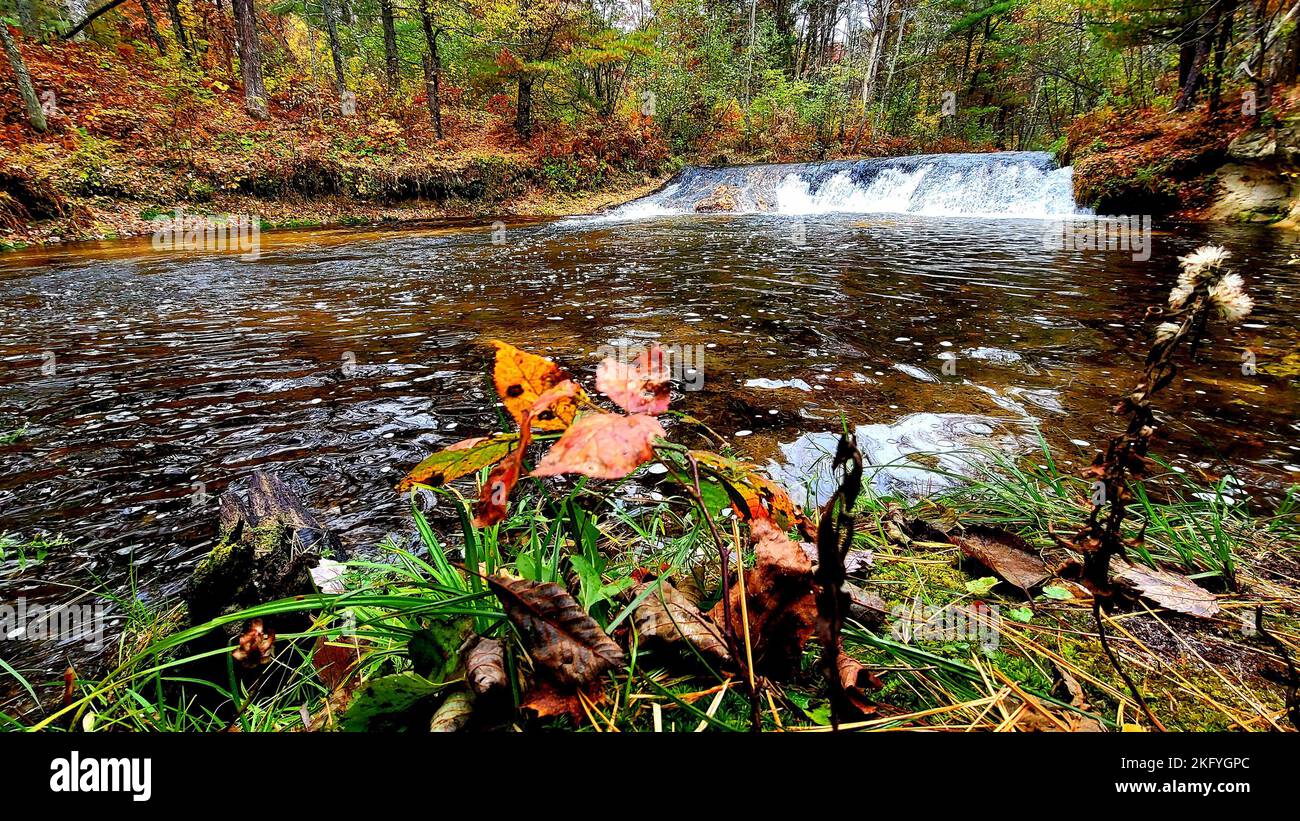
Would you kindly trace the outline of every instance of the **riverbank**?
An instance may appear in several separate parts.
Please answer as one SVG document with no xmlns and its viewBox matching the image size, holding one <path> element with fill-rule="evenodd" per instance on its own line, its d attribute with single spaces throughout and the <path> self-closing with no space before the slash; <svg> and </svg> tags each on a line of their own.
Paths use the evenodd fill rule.
<svg viewBox="0 0 1300 821">
<path fill-rule="evenodd" d="M 1270 109 L 1257 118 L 1249 97 L 1233 103 L 1211 116 L 1202 107 L 1184 114 L 1154 109 L 1120 112 L 1106 109 L 1078 119 L 1071 127 L 1061 161 L 1073 165 L 1076 202 L 1103 214 L 1143 214 L 1189 221 L 1265 223 L 1287 228 L 1300 228 L 1300 186 L 1295 182 L 1300 171 L 1300 90 L 1289 88 L 1277 90 Z"/>
<path fill-rule="evenodd" d="M 514 133 L 506 111 L 484 111 L 463 103 L 458 90 L 449 89 L 437 125 L 418 101 L 394 102 L 379 90 L 358 94 L 349 108 L 316 93 L 274 96 L 271 119 L 256 119 L 245 112 L 242 92 L 214 78 L 197 81 L 178 71 L 177 55 L 161 56 L 88 42 L 40 42 L 24 37 L 19 45 L 47 112 L 47 130 L 39 133 L 26 122 L 16 89 L 0 83 L 0 249 L 63 241 L 107 239 L 147 235 L 157 229 L 154 220 L 180 209 L 192 216 L 232 214 L 258 218 L 265 229 L 405 222 L 453 217 L 552 216 L 593 211 L 652 189 L 678 166 L 651 119 L 622 116 L 576 124 L 541 122 L 528 140 Z"/>
<path fill-rule="evenodd" d="M 623 173 L 613 176 L 607 185 L 595 191 L 559 192 L 532 185 L 513 199 L 445 204 L 428 201 L 377 203 L 336 196 L 309 198 L 268 199 L 236 194 L 221 194 L 200 205 L 186 202 L 140 208 L 138 202 L 103 199 L 81 203 L 77 215 L 33 222 L 9 231 L 0 231 L 0 252 L 68 242 L 113 240 L 149 236 L 172 222 L 177 211 L 188 219 L 196 218 L 218 224 L 238 215 L 257 219 L 261 232 L 289 230 L 368 227 L 398 228 L 445 220 L 499 220 L 560 217 L 596 213 L 649 194 L 663 185 L 671 175 Z"/>
<path fill-rule="evenodd" d="M 416 546 L 383 543 L 376 558 L 323 561 L 287 588 L 275 560 L 247 566 L 234 559 L 242 542 L 271 545 L 295 531 L 264 522 L 243 526 L 223 512 L 223 545 L 200 564 L 184 604 L 132 605 L 105 678 L 76 670 L 60 707 L 53 698 L 64 682 L 20 682 L 48 709 L 0 713 L 0 727 L 108 731 L 562 730 L 591 731 L 822 731 L 831 729 L 833 692 L 821 676 L 810 623 L 777 619 L 766 611 L 779 600 L 794 613 L 811 606 L 816 552 L 808 543 L 784 578 L 765 570 L 773 544 L 750 545 L 733 525 L 721 525 L 723 543 L 737 556 L 753 552 L 744 635 L 761 673 L 756 710 L 745 668 L 722 643 L 717 544 L 693 513 L 693 495 L 670 470 L 666 480 L 645 473 L 623 488 L 523 486 L 499 525 L 477 526 L 466 494 L 439 488 L 439 501 L 461 511 L 462 532 L 435 532 L 415 508 Z M 1256 515 L 1226 501 L 1225 486 L 1200 486 L 1173 472 L 1152 478 L 1125 532 L 1144 535 L 1143 545 L 1113 572 L 1128 586 L 1125 601 L 1099 618 L 1120 661 L 1109 660 L 1075 556 L 1048 535 L 1084 525 L 1089 483 L 1060 472 L 1050 453 L 1041 466 L 989 454 L 992 461 L 957 487 L 920 501 L 868 493 L 859 503 L 846 569 L 850 604 L 839 667 L 848 701 L 838 714 L 844 729 L 987 732 L 1288 731 L 1286 685 L 1300 599 L 1291 580 L 1300 570 L 1300 539 L 1293 498 L 1273 515 Z M 562 606 L 581 613 L 581 631 L 560 638 L 577 657 L 571 669 L 602 668 L 578 693 L 548 680 L 546 646 L 515 647 L 516 594 L 529 601 L 543 634 Z M 253 480 L 262 513 L 284 504 L 294 522 L 320 527 L 274 479 Z M 605 509 L 614 494 L 635 504 L 624 513 Z M 715 491 L 712 467 L 703 484 L 705 500 Z M 232 677 L 206 685 L 203 671 Z M 242 509 L 237 495 L 222 511 Z M 215 589 L 228 599 L 202 598 Z"/>
</svg>

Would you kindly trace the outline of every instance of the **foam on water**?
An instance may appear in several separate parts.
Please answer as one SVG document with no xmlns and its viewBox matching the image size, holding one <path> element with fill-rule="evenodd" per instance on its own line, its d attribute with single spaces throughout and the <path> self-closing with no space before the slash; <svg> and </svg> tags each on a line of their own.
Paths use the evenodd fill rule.
<svg viewBox="0 0 1300 821">
<path fill-rule="evenodd" d="M 1072 168 L 1058 168 L 1050 154 L 1043 152 L 1001 152 L 981 154 L 941 154 L 851 161 L 714 168 L 686 167 L 661 190 L 608 212 L 602 219 L 631 220 L 667 215 L 696 213 L 697 205 L 710 199 L 730 201 L 729 213 L 764 213 L 790 215 L 809 215 L 833 213 L 887 213 L 951 216 L 1030 218 L 1061 218 L 1080 214 L 1072 196 Z"/>
</svg>

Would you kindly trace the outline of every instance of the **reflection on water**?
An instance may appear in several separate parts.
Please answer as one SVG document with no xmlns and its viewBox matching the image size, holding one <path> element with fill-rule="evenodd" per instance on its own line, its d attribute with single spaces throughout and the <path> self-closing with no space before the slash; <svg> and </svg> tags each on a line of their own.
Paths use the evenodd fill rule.
<svg viewBox="0 0 1300 821">
<path fill-rule="evenodd" d="M 485 341 L 496 336 L 558 359 L 589 379 L 598 347 L 632 339 L 705 346 L 703 391 L 679 394 L 676 404 L 724 433 L 753 432 L 734 441 L 758 460 L 800 464 L 817 450 L 816 434 L 857 425 L 874 461 L 892 461 L 951 440 L 1017 440 L 1037 421 L 1066 461 L 1078 464 L 1111 427 L 1107 406 L 1139 360 L 1130 344 L 1147 304 L 1160 301 L 1175 277 L 1176 259 L 1206 237 L 1183 231 L 1156 236 L 1153 259 L 1142 264 L 1119 252 L 1044 251 L 1039 221 L 832 217 L 674 217 L 638 222 L 571 221 L 510 227 L 504 244 L 493 244 L 489 228 L 383 234 L 338 232 L 266 237 L 261 258 L 154 254 L 145 242 L 5 255 L 0 260 L 0 429 L 29 428 L 16 444 L 0 446 L 0 531 L 64 533 L 72 543 L 20 576 L 4 566 L 3 599 L 62 600 L 101 582 L 122 591 L 133 572 L 143 597 L 174 596 L 188 567 L 214 541 L 217 494 L 257 468 L 276 468 L 347 542 L 363 545 L 408 528 L 403 503 L 390 489 L 427 452 L 494 426 Z M 1300 270 L 1282 265 L 1295 245 L 1290 235 L 1242 227 L 1213 235 L 1229 246 L 1260 307 L 1247 325 L 1214 338 L 1199 366 L 1161 400 L 1171 420 L 1159 451 L 1188 467 L 1237 468 L 1255 488 L 1274 488 L 1298 471 L 1295 388 L 1266 367 L 1296 350 L 1294 301 L 1300 290 Z M 21 667 L 60 671 L 71 648 L 27 642 L 2 652 Z M 1238 359 L 1249 347 L 1265 372 L 1242 376 Z M 879 482 L 919 481 L 919 474 L 896 471 Z"/>
</svg>

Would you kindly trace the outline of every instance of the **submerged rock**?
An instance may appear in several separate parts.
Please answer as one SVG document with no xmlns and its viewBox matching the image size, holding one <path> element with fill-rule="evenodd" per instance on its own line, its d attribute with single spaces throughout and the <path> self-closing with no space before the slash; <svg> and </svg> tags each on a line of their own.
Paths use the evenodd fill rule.
<svg viewBox="0 0 1300 821">
<path fill-rule="evenodd" d="M 736 210 L 738 196 L 740 192 L 733 186 L 725 184 L 720 184 L 704 198 L 696 203 L 694 207 L 695 211 L 701 213 L 731 212 Z"/>
</svg>

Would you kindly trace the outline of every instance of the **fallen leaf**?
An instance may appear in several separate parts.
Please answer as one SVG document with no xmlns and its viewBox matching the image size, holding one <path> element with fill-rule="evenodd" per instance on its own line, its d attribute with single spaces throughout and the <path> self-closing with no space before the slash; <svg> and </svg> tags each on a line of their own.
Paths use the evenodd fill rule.
<svg viewBox="0 0 1300 821">
<path fill-rule="evenodd" d="M 496 463 L 507 456 L 517 446 L 521 434 L 512 432 L 468 439 L 456 443 L 425 458 L 397 484 L 397 492 L 406 492 L 416 485 L 437 487 Z"/>
<path fill-rule="evenodd" d="M 980 596 L 987 595 L 1001 581 L 996 577 L 984 577 L 965 582 L 965 589 L 970 593 Z"/>
<path fill-rule="evenodd" d="M 847 699 L 856 709 L 865 714 L 874 713 L 877 708 L 867 696 L 867 690 L 880 690 L 884 684 L 864 665 L 845 652 L 842 647 L 836 660 L 842 691 Z"/>
<path fill-rule="evenodd" d="M 580 606 L 570 594 L 556 583 L 538 582 L 497 574 L 487 580 L 502 604 L 508 618 L 517 629 L 524 644 L 535 664 L 561 685 L 583 687 L 593 684 L 605 671 L 622 666 L 625 662 L 623 651 Z"/>
<path fill-rule="evenodd" d="M 650 647 L 657 643 L 669 646 L 684 644 L 689 646 L 684 655 L 693 655 L 692 649 L 701 655 L 707 664 L 727 664 L 730 660 L 730 654 L 719 628 L 683 594 L 666 581 L 661 581 L 633 612 L 632 622 L 642 642 Z M 654 583 L 640 583 L 633 588 L 633 593 L 638 597 Z"/>
<path fill-rule="evenodd" d="M 1212 618 L 1220 613 L 1220 606 L 1214 594 L 1198 586 L 1186 576 L 1168 570 L 1154 569 L 1138 564 L 1129 565 L 1117 557 L 1112 560 L 1110 567 L 1112 578 L 1117 582 L 1158 605 L 1177 612 L 1202 618 Z"/>
<path fill-rule="evenodd" d="M 474 699 L 471 693 L 461 690 L 449 695 L 438 708 L 431 720 L 429 730 L 436 733 L 449 732 L 458 732 L 464 728 L 472 716 L 474 703 Z"/>
<path fill-rule="evenodd" d="M 508 684 L 508 678 L 505 666 L 503 646 L 499 639 L 482 638 L 472 647 L 467 656 L 467 678 L 471 689 L 479 696 L 505 689 Z"/>
<path fill-rule="evenodd" d="M 750 535 L 754 542 L 754 566 L 745 573 L 747 614 L 755 669 L 775 678 L 783 678 L 798 668 L 804 645 L 813 633 L 817 619 L 811 562 L 801 548 L 767 518 L 751 522 Z M 743 637 L 739 584 L 730 586 L 730 612 L 733 635 Z M 725 624 L 724 605 L 720 600 L 709 614 L 715 623 Z"/>
<path fill-rule="evenodd" d="M 656 416 L 667 411 L 670 399 L 670 374 L 665 362 L 664 350 L 656 343 L 639 355 L 635 363 L 627 364 L 612 357 L 604 359 L 597 368 L 596 388 L 629 413 L 643 413 Z"/>
<path fill-rule="evenodd" d="M 407 641 L 407 655 L 415 672 L 425 678 L 436 683 L 444 683 L 461 677 L 462 649 L 473 635 L 473 623 L 469 617 L 435 619 L 430 626 L 414 631 Z"/>
<path fill-rule="evenodd" d="M 247 669 L 254 669 L 259 666 L 269 664 L 273 658 L 275 634 L 264 631 L 262 618 L 254 618 L 249 627 L 238 639 L 238 646 L 232 653 L 233 658 Z"/>
<path fill-rule="evenodd" d="M 353 691 L 359 683 L 358 677 L 351 675 L 361 658 L 361 652 L 364 642 L 356 637 L 346 636 L 332 641 L 321 635 L 316 641 L 312 653 L 312 663 L 322 683 L 333 692 L 342 689 Z"/>
<path fill-rule="evenodd" d="M 866 626 L 880 626 L 889 614 L 888 604 L 877 594 L 854 585 L 847 585 L 850 599 L 849 616 Z"/>
<path fill-rule="evenodd" d="M 539 680 L 525 694 L 520 707 L 534 712 L 540 718 L 568 715 L 576 724 L 586 724 L 589 720 L 581 703 L 584 695 L 591 704 L 600 704 L 605 700 L 603 688 L 598 681 L 593 687 L 574 690 L 559 689 L 547 680 Z"/>
<path fill-rule="evenodd" d="M 309 570 L 309 574 L 318 591 L 322 593 L 337 595 L 343 594 L 346 589 L 343 579 L 347 568 L 345 563 L 323 558 L 318 561 L 317 565 Z"/>
<path fill-rule="evenodd" d="M 544 393 L 569 379 L 569 375 L 548 359 L 525 352 L 504 342 L 494 340 L 492 344 L 496 347 L 496 357 L 493 375 L 495 387 L 507 410 L 523 430 L 527 424 L 524 417 Z M 573 421 L 577 412 L 577 405 L 573 398 L 566 398 L 559 401 L 531 421 L 533 427 L 543 430 L 565 430 Z"/>
<path fill-rule="evenodd" d="M 973 526 L 965 528 L 962 535 L 949 536 L 951 542 L 961 548 L 964 554 L 987 567 L 1007 582 L 1023 590 L 1027 594 L 1051 577 L 1050 571 L 1025 540 L 1016 535 L 996 528 Z"/>
<path fill-rule="evenodd" d="M 605 413 L 590 413 L 579 417 L 543 457 L 531 475 L 548 476 L 575 473 L 595 478 L 614 479 L 625 477 L 640 465 L 654 457 L 653 442 L 667 435 L 655 417 L 639 414 L 628 416 Z"/>
<path fill-rule="evenodd" d="M 1067 589 L 1063 587 L 1050 585 L 1043 587 L 1042 594 L 1049 599 L 1060 601 L 1068 601 L 1074 599 L 1073 594 Z"/>
<path fill-rule="evenodd" d="M 353 731 L 371 730 L 380 721 L 390 717 L 399 722 L 419 703 L 434 696 L 443 688 L 412 671 L 403 672 L 371 679 L 359 690 L 347 709 L 341 723 L 343 729 Z"/>
</svg>

